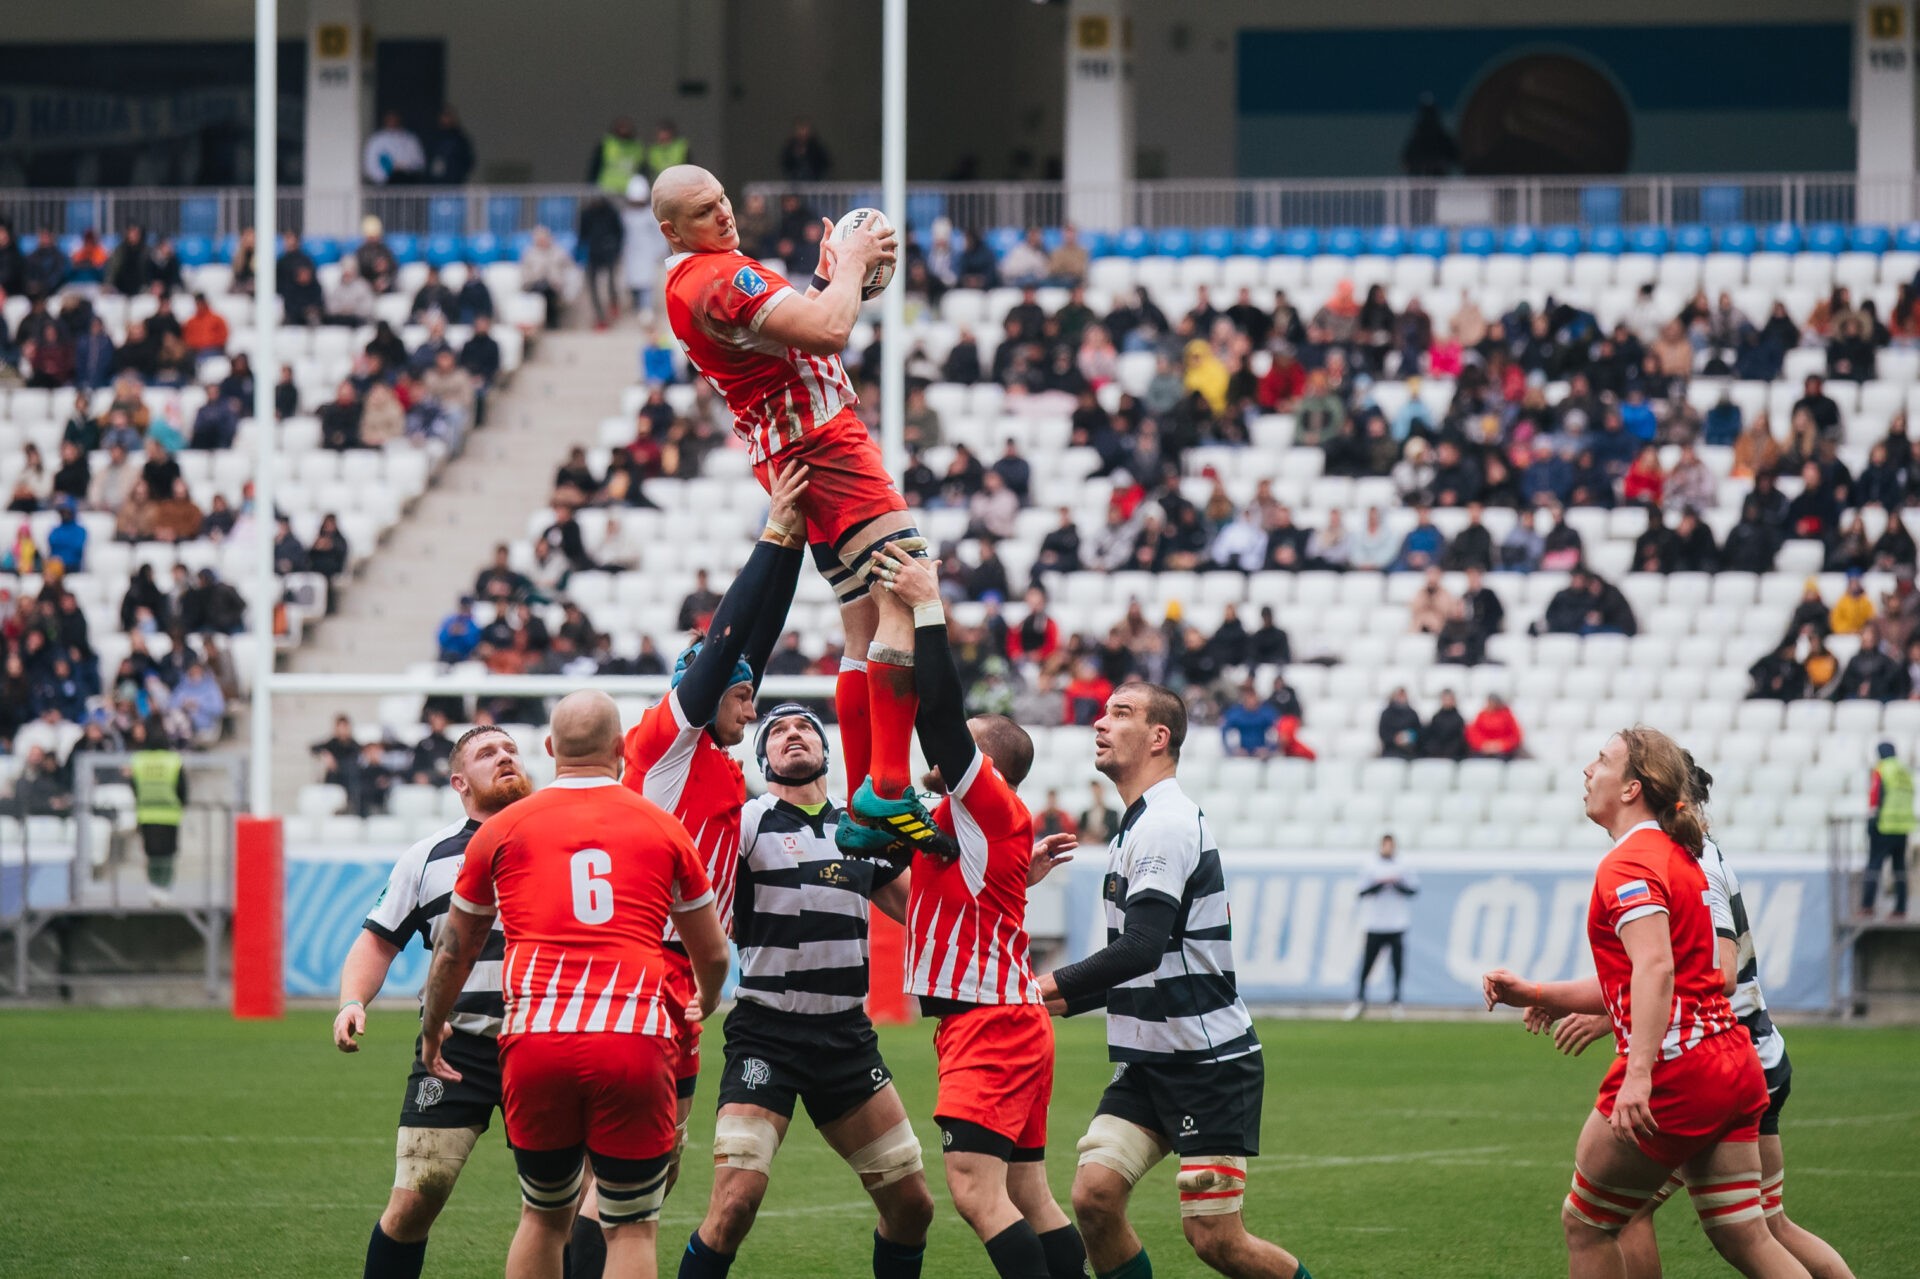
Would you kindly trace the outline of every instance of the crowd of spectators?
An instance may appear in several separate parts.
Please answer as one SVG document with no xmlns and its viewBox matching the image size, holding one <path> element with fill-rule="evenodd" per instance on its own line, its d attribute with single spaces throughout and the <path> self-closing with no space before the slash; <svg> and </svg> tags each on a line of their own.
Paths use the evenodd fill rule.
<svg viewBox="0 0 1920 1279">
<path fill-rule="evenodd" d="M 1756 661 L 1749 671 L 1751 698 L 1784 701 L 1809 699 L 1894 701 L 1920 699 L 1920 598 L 1911 569 L 1901 569 L 1876 606 L 1859 571 L 1849 573 L 1840 595 L 1828 606 L 1817 579 L 1809 578 L 1777 648 Z M 1843 662 L 1829 645 L 1834 636 L 1846 637 L 1852 650 Z"/>
</svg>

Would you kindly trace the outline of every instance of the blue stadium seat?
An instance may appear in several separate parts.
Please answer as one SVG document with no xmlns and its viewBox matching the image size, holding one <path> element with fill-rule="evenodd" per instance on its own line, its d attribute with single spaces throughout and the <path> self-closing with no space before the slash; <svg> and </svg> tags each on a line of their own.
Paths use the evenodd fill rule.
<svg viewBox="0 0 1920 1279">
<path fill-rule="evenodd" d="M 1802 247 L 1804 251 L 1832 254 L 1836 254 L 1846 250 L 1848 241 L 1847 227 L 1836 223 L 1818 223 L 1806 228 Z M 1769 236 L 1769 248 L 1773 247 Z"/>
<path fill-rule="evenodd" d="M 1525 224 L 1515 224 L 1499 231 L 1497 237 L 1498 251 L 1504 254 L 1530 256 L 1541 249 L 1541 240 L 1538 228 Z"/>
<path fill-rule="evenodd" d="M 482 232 L 465 238 L 463 246 L 463 256 L 468 260 L 481 265 L 502 261 L 505 251 L 501 238 L 491 232 Z"/>
<path fill-rule="evenodd" d="M 1587 250 L 1594 253 L 1617 255 L 1625 251 L 1626 239 L 1624 229 L 1617 225 L 1610 224 L 1587 227 L 1584 237 Z"/>
<path fill-rule="evenodd" d="M 1331 229 L 1328 233 L 1322 251 L 1333 255 L 1349 257 L 1357 256 L 1364 251 L 1365 242 L 1360 229 L 1352 227 L 1340 227 Z"/>
<path fill-rule="evenodd" d="M 338 242 L 329 237 L 310 236 L 303 241 L 303 248 L 318 267 L 337 262 L 342 254 Z"/>
<path fill-rule="evenodd" d="M 1215 258 L 1231 256 L 1234 251 L 1234 234 L 1232 228 L 1217 226 L 1204 229 L 1198 237 L 1197 246 L 1200 253 Z"/>
<path fill-rule="evenodd" d="M 577 202 L 575 197 L 563 195 L 548 195 L 540 198 L 536 206 L 536 222 L 554 232 L 571 231 L 577 222 Z"/>
<path fill-rule="evenodd" d="M 65 200 L 65 233 L 76 237 L 89 229 L 101 226 L 96 201 L 92 196 L 73 196 Z"/>
<path fill-rule="evenodd" d="M 194 234 L 183 234 L 177 239 L 176 249 L 178 260 L 183 266 L 196 267 L 205 265 L 213 259 L 212 245 L 206 235 Z"/>
<path fill-rule="evenodd" d="M 81 234 L 70 234 L 59 237 L 58 247 L 64 257 L 71 259 L 81 246 L 83 240 Z M 104 248 L 112 243 L 108 237 L 102 237 L 101 242 Z"/>
<path fill-rule="evenodd" d="M 996 256 L 1003 256 L 1024 239 L 1024 231 L 1020 228 L 1009 226 L 991 228 L 985 235 L 986 243 Z"/>
<path fill-rule="evenodd" d="M 1288 256 L 1310 257 L 1318 254 L 1320 246 L 1320 237 L 1315 229 L 1308 227 L 1297 227 L 1286 230 L 1281 237 L 1282 252 Z"/>
<path fill-rule="evenodd" d="M 429 238 L 425 247 L 425 258 L 434 267 L 443 267 L 461 259 L 462 242 L 460 237 L 450 234 L 436 234 Z"/>
<path fill-rule="evenodd" d="M 1689 224 L 1677 228 L 1674 233 L 1672 248 L 1674 252 L 1703 255 L 1711 251 L 1713 240 L 1712 233 L 1708 227 L 1698 224 Z"/>
<path fill-rule="evenodd" d="M 1583 242 L 1580 227 L 1571 225 L 1557 225 L 1545 228 L 1539 239 L 1539 251 L 1552 254 L 1571 256 L 1581 251 Z"/>
<path fill-rule="evenodd" d="M 1612 224 L 1621 222 L 1622 200 L 1622 190 L 1616 185 L 1596 185 L 1582 188 L 1580 195 L 1580 220 L 1586 224 Z"/>
<path fill-rule="evenodd" d="M 224 262 L 231 262 L 238 249 L 238 237 L 234 235 L 227 235 L 219 238 L 215 245 L 215 252 L 219 261 Z"/>
<path fill-rule="evenodd" d="M 1902 251 L 1920 251 L 1920 222 L 1908 222 L 1896 228 L 1893 233 L 1893 248 Z"/>
<path fill-rule="evenodd" d="M 1279 233 L 1270 227 L 1261 226 L 1242 229 L 1235 233 L 1235 249 L 1237 253 L 1265 258 L 1273 256 L 1280 251 L 1281 241 Z"/>
<path fill-rule="evenodd" d="M 1410 236 L 1410 251 L 1415 254 L 1437 258 L 1446 256 L 1448 249 L 1448 235 L 1443 227 L 1421 227 L 1415 229 Z"/>
<path fill-rule="evenodd" d="M 1364 250 L 1369 254 L 1391 257 L 1401 256 L 1408 251 L 1408 237 L 1405 231 L 1397 226 L 1383 226 L 1368 230 L 1363 236 Z"/>
<path fill-rule="evenodd" d="M 1057 250 L 1064 242 L 1064 231 L 1058 227 L 1047 227 L 1042 229 L 1042 243 L 1046 251 L 1050 254 Z"/>
<path fill-rule="evenodd" d="M 462 195 L 438 195 L 430 198 L 428 213 L 428 229 L 430 234 L 436 236 L 458 236 L 466 231 L 466 202 Z"/>
<path fill-rule="evenodd" d="M 1194 240 L 1191 232 L 1185 228 L 1161 228 L 1154 236 L 1154 253 L 1160 256 L 1182 258 L 1190 255 L 1193 251 Z"/>
<path fill-rule="evenodd" d="M 1113 251 L 1116 255 L 1131 258 L 1145 257 L 1151 249 L 1151 236 L 1145 229 L 1137 227 L 1129 227 L 1119 233 L 1114 242 Z"/>
<path fill-rule="evenodd" d="M 1846 229 L 1848 247 L 1853 251 L 1873 253 L 1885 253 L 1890 246 L 1893 238 L 1887 227 L 1876 225 L 1860 225 Z"/>
<path fill-rule="evenodd" d="M 409 233 L 396 233 L 386 236 L 386 242 L 398 263 L 404 265 L 422 260 L 418 237 Z"/>
<path fill-rule="evenodd" d="M 181 236 L 211 237 L 217 233 L 219 214 L 219 198 L 208 196 L 194 196 L 181 199 L 179 232 Z"/>
<path fill-rule="evenodd" d="M 1717 247 L 1723 252 L 1742 254 L 1751 254 L 1757 250 L 1760 242 L 1759 234 L 1753 226 L 1745 224 L 1734 224 L 1721 227 L 1717 234 Z"/>
<path fill-rule="evenodd" d="M 1667 228 L 1660 226 L 1637 226 L 1628 231 L 1628 251 L 1636 253 L 1658 255 L 1666 253 L 1669 249 L 1671 241 Z"/>
<path fill-rule="evenodd" d="M 1092 258 L 1099 258 L 1113 255 L 1113 237 L 1105 231 L 1089 230 L 1080 233 L 1081 244 Z"/>
<path fill-rule="evenodd" d="M 1702 221 L 1711 224 L 1722 224 L 1736 222 L 1741 218 L 1744 199 L 1744 187 L 1737 185 L 1709 185 L 1700 190 L 1700 214 Z"/>
<path fill-rule="evenodd" d="M 1761 247 L 1767 252 L 1792 254 L 1801 251 L 1803 240 L 1801 229 L 1798 225 L 1788 222 L 1780 222 L 1767 225 L 1760 234 Z M 1821 251 L 1838 251 L 1832 247 Z"/>
<path fill-rule="evenodd" d="M 1458 238 L 1458 252 L 1465 255 L 1486 256 L 1495 251 L 1496 239 L 1494 231 L 1486 227 L 1470 227 L 1460 230 Z"/>
<path fill-rule="evenodd" d="M 947 215 L 947 201 L 944 194 L 937 192 L 909 193 L 907 207 L 907 221 L 911 227 L 928 227 L 936 220 Z"/>
<path fill-rule="evenodd" d="M 488 197 L 486 208 L 487 226 L 491 233 L 503 239 L 509 239 L 521 231 L 520 219 L 521 197 L 513 195 L 494 195 Z"/>
</svg>

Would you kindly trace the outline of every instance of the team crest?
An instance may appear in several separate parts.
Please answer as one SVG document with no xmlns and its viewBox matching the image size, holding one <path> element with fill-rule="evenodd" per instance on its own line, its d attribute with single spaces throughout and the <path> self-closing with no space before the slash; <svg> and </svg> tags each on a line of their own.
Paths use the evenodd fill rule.
<svg viewBox="0 0 1920 1279">
<path fill-rule="evenodd" d="M 770 1067 L 764 1060 L 757 1058 L 747 1058 L 742 1062 L 741 1079 L 748 1091 L 754 1090 L 770 1081 Z"/>
<path fill-rule="evenodd" d="M 742 266 L 733 278 L 732 283 L 735 288 L 750 298 L 757 297 L 766 292 L 768 286 L 765 280 L 752 267 Z"/>
<path fill-rule="evenodd" d="M 416 1094 L 416 1108 L 425 1112 L 444 1098 L 444 1086 L 441 1080 L 436 1077 L 428 1077 L 421 1080 Z"/>
<path fill-rule="evenodd" d="M 793 834 L 784 834 L 779 837 L 783 849 L 788 855 L 797 859 L 802 855 L 803 849 L 799 838 Z"/>
</svg>

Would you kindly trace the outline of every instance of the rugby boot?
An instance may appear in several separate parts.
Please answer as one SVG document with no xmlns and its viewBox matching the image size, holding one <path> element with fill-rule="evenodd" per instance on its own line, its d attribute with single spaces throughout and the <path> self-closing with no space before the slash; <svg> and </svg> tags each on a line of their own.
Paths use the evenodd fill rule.
<svg viewBox="0 0 1920 1279">
<path fill-rule="evenodd" d="M 869 777 L 850 801 L 846 817 L 836 828 L 836 844 L 850 853 L 899 861 L 898 850 L 889 849 L 894 844 L 904 845 L 907 852 L 923 852 L 949 860 L 958 856 L 958 848 L 951 837 L 940 830 L 914 790 L 908 787 L 900 798 L 888 800 L 876 795 Z"/>
</svg>

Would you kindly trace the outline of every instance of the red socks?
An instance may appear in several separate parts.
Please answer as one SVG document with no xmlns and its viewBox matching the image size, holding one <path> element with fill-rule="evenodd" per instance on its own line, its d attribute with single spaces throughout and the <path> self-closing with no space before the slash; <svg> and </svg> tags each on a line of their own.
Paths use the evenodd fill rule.
<svg viewBox="0 0 1920 1279">
<path fill-rule="evenodd" d="M 899 799 L 911 784 L 911 749 L 918 703 L 913 668 L 890 665 L 870 658 L 867 682 L 871 700 L 872 780 L 875 793 L 885 799 Z"/>
<path fill-rule="evenodd" d="M 835 708 L 840 730 L 849 797 L 869 775 L 872 748 L 872 734 L 866 662 L 843 656 L 835 687 Z"/>
</svg>

